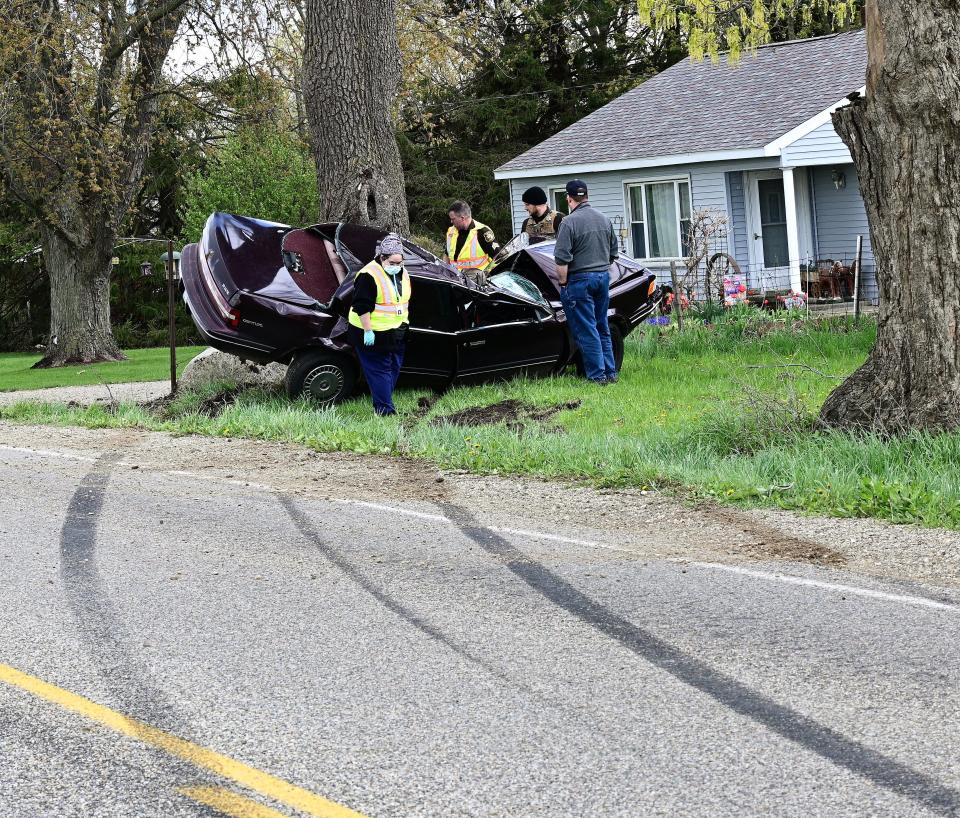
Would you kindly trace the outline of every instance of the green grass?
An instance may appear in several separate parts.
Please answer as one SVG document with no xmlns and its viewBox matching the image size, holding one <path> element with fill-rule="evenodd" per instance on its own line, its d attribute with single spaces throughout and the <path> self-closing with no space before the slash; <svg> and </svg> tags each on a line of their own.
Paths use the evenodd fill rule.
<svg viewBox="0 0 960 818">
<path fill-rule="evenodd" d="M 125 350 L 128 360 L 124 361 L 34 370 L 30 368 L 43 357 L 35 353 L 14 353 L 0 354 L 0 392 L 66 386 L 106 384 L 159 380 L 169 378 L 169 348 L 164 348 Z M 177 350 L 178 373 L 182 371 L 187 363 L 205 347 L 184 347 Z"/>
<path fill-rule="evenodd" d="M 182 395 L 160 415 L 129 404 L 111 411 L 101 406 L 82 409 L 40 404 L 22 404 L 0 410 L 0 417 L 13 420 L 99 427 L 134 426 L 175 432 L 298 442 L 319 450 L 403 455 L 427 459 L 445 468 L 460 468 L 481 473 L 521 474 L 588 481 L 597 485 L 662 489 L 744 505 L 776 506 L 842 516 L 873 516 L 899 522 L 960 528 L 960 434 L 923 435 L 891 440 L 816 430 L 816 411 L 830 390 L 863 361 L 875 337 L 875 325 L 838 319 L 820 324 L 770 321 L 746 317 L 711 328 L 696 324 L 679 333 L 645 327 L 628 338 L 621 383 L 599 388 L 570 376 L 450 390 L 423 415 L 416 406 L 427 391 L 401 391 L 397 396 L 399 418 L 373 417 L 367 396 L 326 411 L 262 391 L 250 391 L 212 417 L 202 410 L 203 401 L 223 388 L 215 385 L 204 393 Z M 467 408 L 487 405 L 511 398 L 544 408 L 580 399 L 582 404 L 541 423 L 523 419 L 512 429 L 503 424 L 464 428 L 442 422 L 442 417 Z"/>
</svg>

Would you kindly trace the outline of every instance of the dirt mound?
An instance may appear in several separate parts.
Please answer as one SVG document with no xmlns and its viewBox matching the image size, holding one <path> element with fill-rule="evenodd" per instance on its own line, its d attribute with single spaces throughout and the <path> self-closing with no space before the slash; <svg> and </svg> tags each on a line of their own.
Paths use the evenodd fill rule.
<svg viewBox="0 0 960 818">
<path fill-rule="evenodd" d="M 811 563 L 815 565 L 838 567 L 847 564 L 847 557 L 821 542 L 789 534 L 753 518 L 748 514 L 732 509 L 702 506 L 705 515 L 713 518 L 733 528 L 738 528 L 746 535 L 756 537 L 756 541 L 744 543 L 739 549 L 760 560 L 772 559 Z"/>
<path fill-rule="evenodd" d="M 246 389 L 245 387 L 237 387 L 212 394 L 195 406 L 187 408 L 177 406 L 175 395 L 167 395 L 140 403 L 141 407 L 155 415 L 162 418 L 181 415 L 193 411 L 211 418 L 216 417 L 228 406 L 232 405 Z"/>
<path fill-rule="evenodd" d="M 522 428 L 526 421 L 542 422 L 551 418 L 559 412 L 577 408 L 582 402 L 578 400 L 546 407 L 537 407 L 516 399 L 509 399 L 497 403 L 479 407 L 474 407 L 433 419 L 435 424 L 444 423 L 461 426 L 477 426 L 504 423 L 510 428 Z"/>
<path fill-rule="evenodd" d="M 210 396 L 200 403 L 197 408 L 197 412 L 212 418 L 217 416 L 227 407 L 235 403 L 241 393 L 247 390 L 243 387 L 237 387 Z"/>
</svg>

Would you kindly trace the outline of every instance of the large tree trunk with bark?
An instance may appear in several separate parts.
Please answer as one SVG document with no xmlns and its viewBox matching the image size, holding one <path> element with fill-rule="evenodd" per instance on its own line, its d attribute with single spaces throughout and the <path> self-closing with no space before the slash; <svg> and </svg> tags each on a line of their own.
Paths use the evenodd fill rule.
<svg viewBox="0 0 960 818">
<path fill-rule="evenodd" d="M 821 410 L 821 420 L 831 426 L 874 429 L 892 434 L 911 429 L 943 430 L 960 428 L 960 204 L 960 22 L 960 7 L 955 0 L 867 0 L 868 69 L 866 95 L 834 114 L 834 126 L 852 153 L 867 210 L 880 294 L 878 339 L 865 364 L 831 394 Z"/>
<path fill-rule="evenodd" d="M 122 359 L 110 327 L 110 281 L 113 243 L 138 189 L 155 124 L 164 63 L 184 13 L 187 0 L 140 0 L 133 4 L 104 4 L 101 14 L 77 14 L 70 4 L 23 0 L 5 28 L 4 49 L 0 49 L 0 121 L 0 171 L 7 191 L 33 212 L 41 226 L 41 242 L 51 287 L 51 328 L 46 356 L 37 366 Z"/>
<path fill-rule="evenodd" d="M 95 246 L 76 247 L 54 229 L 44 226 L 41 230 L 43 253 L 51 288 L 51 332 L 45 356 L 33 368 L 43 368 L 68 364 L 123 360 L 124 356 L 112 336 L 110 316 L 110 284 L 112 247 L 100 248 Z"/>
<path fill-rule="evenodd" d="M 394 3 L 381 0 L 307 0 L 303 82 L 304 100 L 318 176 L 322 221 L 347 221 L 407 232 L 408 222 L 403 173 L 393 125 L 393 104 L 399 85 L 401 68 Z"/>
</svg>

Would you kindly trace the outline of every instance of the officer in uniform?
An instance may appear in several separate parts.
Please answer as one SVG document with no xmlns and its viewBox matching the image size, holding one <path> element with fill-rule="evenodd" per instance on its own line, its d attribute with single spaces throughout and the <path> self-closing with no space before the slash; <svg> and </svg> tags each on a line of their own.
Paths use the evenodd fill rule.
<svg viewBox="0 0 960 818">
<path fill-rule="evenodd" d="M 391 233 L 384 237 L 378 246 L 376 258 L 356 273 L 353 300 L 348 316 L 348 338 L 355 349 L 372 396 L 374 411 L 377 415 L 396 415 L 392 397 L 402 365 L 409 322 L 410 278 L 403 264 L 403 245 L 398 235 Z"/>
<path fill-rule="evenodd" d="M 464 201 L 455 201 L 447 211 L 452 225 L 447 231 L 445 260 L 469 277 L 474 278 L 481 287 L 486 284 L 486 272 L 492 266 L 494 257 L 501 249 L 491 229 L 485 225 L 473 219 L 470 205 Z"/>
<path fill-rule="evenodd" d="M 528 235 L 531 244 L 548 239 L 555 239 L 563 216 L 560 212 L 549 208 L 547 194 L 541 187 L 535 186 L 527 189 L 521 197 L 529 217 L 522 222 L 521 232 Z"/>
</svg>

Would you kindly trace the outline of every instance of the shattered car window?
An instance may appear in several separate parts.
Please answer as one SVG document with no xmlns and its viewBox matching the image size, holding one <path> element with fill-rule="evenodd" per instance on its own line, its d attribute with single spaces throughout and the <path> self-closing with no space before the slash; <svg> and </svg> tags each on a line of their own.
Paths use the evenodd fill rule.
<svg viewBox="0 0 960 818">
<path fill-rule="evenodd" d="M 489 280 L 493 286 L 529 301 L 532 301 L 549 309 L 549 304 L 540 291 L 534 284 L 522 276 L 512 271 L 507 271 L 494 276 Z"/>
<path fill-rule="evenodd" d="M 516 252 L 530 245 L 529 234 L 524 232 L 517 235 L 501 248 L 500 252 L 496 255 L 495 260 L 498 261 L 506 258 Z"/>
</svg>

